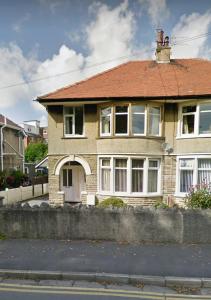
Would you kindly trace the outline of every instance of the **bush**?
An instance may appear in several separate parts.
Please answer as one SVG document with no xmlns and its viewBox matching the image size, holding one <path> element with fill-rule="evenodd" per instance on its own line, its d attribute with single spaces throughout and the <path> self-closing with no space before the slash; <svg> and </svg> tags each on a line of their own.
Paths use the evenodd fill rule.
<svg viewBox="0 0 211 300">
<path fill-rule="evenodd" d="M 108 198 L 99 203 L 98 206 L 101 207 L 105 208 L 110 206 L 115 207 L 125 207 L 126 205 L 123 201 L 122 199 L 114 197 L 109 197 L 111 198 Z"/>
<path fill-rule="evenodd" d="M 169 206 L 165 203 L 161 201 L 157 201 L 154 205 L 155 208 L 161 208 L 166 209 L 164 208 L 169 208 Z"/>
<path fill-rule="evenodd" d="M 194 187 L 192 187 L 189 193 L 186 197 L 185 199 L 185 203 L 188 208 L 200 208 L 204 209 L 211 208 L 211 193 L 210 186 L 204 184 L 200 186 L 198 185 Z"/>
</svg>

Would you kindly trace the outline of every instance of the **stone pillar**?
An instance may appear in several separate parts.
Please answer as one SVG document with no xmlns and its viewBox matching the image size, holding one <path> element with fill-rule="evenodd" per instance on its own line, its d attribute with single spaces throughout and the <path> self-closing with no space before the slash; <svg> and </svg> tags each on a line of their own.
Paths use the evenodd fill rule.
<svg viewBox="0 0 211 300">
<path fill-rule="evenodd" d="M 170 156 L 164 156 L 163 173 L 163 199 L 165 203 L 167 203 L 172 204 L 174 201 L 174 196 L 176 189 L 176 157 L 174 156 L 168 155 Z"/>
</svg>

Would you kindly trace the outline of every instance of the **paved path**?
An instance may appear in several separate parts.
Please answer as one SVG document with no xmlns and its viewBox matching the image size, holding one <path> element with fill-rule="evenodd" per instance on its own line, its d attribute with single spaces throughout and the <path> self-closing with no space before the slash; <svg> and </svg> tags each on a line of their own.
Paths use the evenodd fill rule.
<svg viewBox="0 0 211 300">
<path fill-rule="evenodd" d="M 112 242 L 67 241 L 45 240 L 2 240 L 0 243 L 0 269 L 12 269 L 54 271 L 71 272 L 99 272 L 141 275 L 163 276 L 200 277 L 211 277 L 211 245 L 135 245 L 123 244 Z"/>
</svg>

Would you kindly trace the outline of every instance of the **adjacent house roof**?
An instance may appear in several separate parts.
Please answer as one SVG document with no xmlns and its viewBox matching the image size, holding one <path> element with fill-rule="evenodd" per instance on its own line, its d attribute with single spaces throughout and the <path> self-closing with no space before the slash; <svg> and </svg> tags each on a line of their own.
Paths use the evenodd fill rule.
<svg viewBox="0 0 211 300">
<path fill-rule="evenodd" d="M 12 121 L 10 119 L 6 118 L 6 125 L 9 127 L 11 127 L 18 130 L 23 130 L 21 127 Z M 1 113 L 0 115 L 0 126 L 5 124 L 5 115 L 4 117 Z"/>
<path fill-rule="evenodd" d="M 211 61 L 200 59 L 175 59 L 168 63 L 158 63 L 155 61 L 150 60 L 144 61 L 133 61 L 122 64 L 114 68 L 72 85 L 68 86 L 46 95 L 38 97 L 38 101 L 43 102 L 55 100 L 66 100 L 70 99 L 75 100 L 82 99 L 119 98 L 128 97 L 151 98 L 187 97 L 211 95 Z"/>
</svg>

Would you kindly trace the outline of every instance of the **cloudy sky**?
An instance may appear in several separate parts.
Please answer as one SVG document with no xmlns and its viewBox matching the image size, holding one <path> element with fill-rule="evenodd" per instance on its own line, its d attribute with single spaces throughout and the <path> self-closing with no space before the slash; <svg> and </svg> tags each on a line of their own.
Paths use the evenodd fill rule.
<svg viewBox="0 0 211 300">
<path fill-rule="evenodd" d="M 211 0 L 205 0 L 97 0 L 20 0 L 16 1 L 0 0 L 0 112 L 18 123 L 24 120 L 35 119 L 41 120 L 44 125 L 46 121 L 46 112 L 40 105 L 33 101 L 37 96 L 54 90 L 65 85 L 72 83 L 129 60 L 138 59 L 154 59 L 155 35 L 156 28 L 162 27 L 171 40 L 172 46 L 172 57 L 177 58 L 202 57 L 210 60 L 211 54 Z"/>
</svg>

